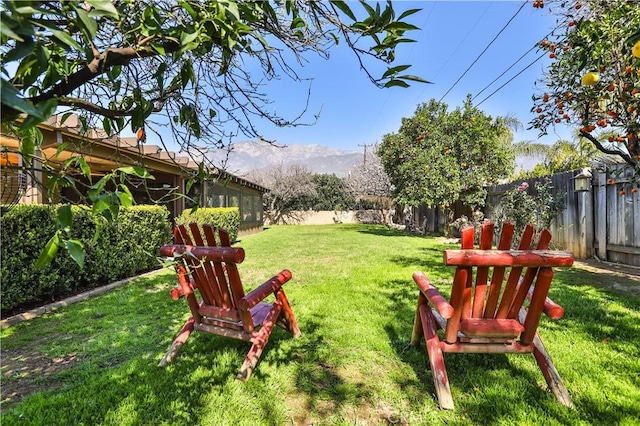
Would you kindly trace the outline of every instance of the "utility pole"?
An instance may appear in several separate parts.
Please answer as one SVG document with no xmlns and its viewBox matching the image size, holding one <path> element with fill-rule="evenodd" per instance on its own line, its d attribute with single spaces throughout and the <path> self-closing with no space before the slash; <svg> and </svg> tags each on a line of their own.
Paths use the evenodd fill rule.
<svg viewBox="0 0 640 426">
<path fill-rule="evenodd" d="M 360 145 L 361 144 L 357 145 L 360 146 L 364 147 L 364 158 L 363 162 L 365 166 L 366 165 L 367 157 L 367 148 L 368 146 L 372 146 L 375 144 L 364 144 Z"/>
</svg>

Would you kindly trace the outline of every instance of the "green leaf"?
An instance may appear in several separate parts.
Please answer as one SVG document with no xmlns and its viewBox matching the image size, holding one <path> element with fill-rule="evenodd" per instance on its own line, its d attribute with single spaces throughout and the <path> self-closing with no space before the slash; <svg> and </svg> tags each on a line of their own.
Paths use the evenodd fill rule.
<svg viewBox="0 0 640 426">
<path fill-rule="evenodd" d="M 406 17 L 416 13 L 422 10 L 423 9 L 410 9 L 406 11 L 405 11 L 400 15 L 398 19 L 399 21 Z"/>
<path fill-rule="evenodd" d="M 306 22 L 300 17 L 295 17 L 292 21 L 290 25 L 290 29 L 302 28 L 306 26 Z"/>
<path fill-rule="evenodd" d="M 384 85 L 384 87 L 390 87 L 397 86 L 405 88 L 409 87 L 409 84 L 401 80 L 399 80 L 393 79 L 395 80 L 391 80 Z"/>
<path fill-rule="evenodd" d="M 59 222 L 62 226 L 65 231 L 69 232 L 72 226 L 73 220 L 71 205 L 61 205 L 57 210 L 57 218 Z"/>
<path fill-rule="evenodd" d="M 335 0 L 330 2 L 331 4 L 335 6 L 339 9 L 346 15 L 354 21 L 356 21 L 357 20 L 354 14 L 350 8 L 345 1 L 337 1 Z"/>
<path fill-rule="evenodd" d="M 40 23 L 43 26 L 48 29 L 52 33 L 55 38 L 64 44 L 75 49 L 79 51 L 83 51 L 82 47 L 67 33 L 65 32 Z"/>
<path fill-rule="evenodd" d="M 128 189 L 126 186 L 122 185 L 125 188 L 127 188 L 127 192 L 122 192 L 118 191 L 117 194 L 118 197 L 122 206 L 125 207 L 131 207 L 133 204 L 134 200 L 132 195 L 129 191 L 128 193 Z"/>
<path fill-rule="evenodd" d="M 110 206 L 108 199 L 109 198 L 107 194 L 101 194 L 94 203 L 92 207 L 92 210 L 93 214 L 102 214 L 105 210 L 109 210 Z"/>
<path fill-rule="evenodd" d="M 29 114 L 37 114 L 37 109 L 28 101 L 21 97 L 14 85 L 0 77 L 0 95 L 1 103 L 15 110 Z"/>
<path fill-rule="evenodd" d="M 406 31 L 404 30 L 419 30 L 419 27 L 416 26 L 405 22 L 400 22 L 396 21 L 389 24 L 385 26 L 385 30 L 389 31 L 389 30 L 393 29 Z"/>
<path fill-rule="evenodd" d="M 72 6 L 78 15 L 80 21 L 87 31 L 90 39 L 94 38 L 97 31 L 97 24 L 95 20 L 83 9 L 74 5 Z"/>
<path fill-rule="evenodd" d="M 32 129 L 23 133 L 19 145 L 19 149 L 23 159 L 25 167 L 29 167 L 34 156 L 35 151 L 36 139 L 35 131 Z"/>
<path fill-rule="evenodd" d="M 116 170 L 126 174 L 133 175 L 141 178 L 154 180 L 156 178 L 148 172 L 145 168 L 138 166 L 127 166 L 125 167 L 121 167 Z"/>
<path fill-rule="evenodd" d="M 91 182 L 92 179 L 91 170 L 90 166 L 89 166 L 84 157 L 77 157 L 77 161 L 83 173 L 88 179 Z"/>
<path fill-rule="evenodd" d="M 77 264 L 82 268 L 84 267 L 85 251 L 82 243 L 80 240 L 72 239 L 68 239 L 65 243 L 67 249 L 70 255 Z"/>
<path fill-rule="evenodd" d="M 166 54 L 165 48 L 161 44 L 155 43 L 151 43 L 152 48 L 161 55 L 165 56 Z"/>
<path fill-rule="evenodd" d="M 21 130 L 25 130 L 31 128 L 44 121 L 53 115 L 57 106 L 57 100 L 53 98 L 35 106 L 35 114 L 29 114 L 23 122 L 20 127 Z"/>
<path fill-rule="evenodd" d="M 58 230 L 51 238 L 47 243 L 41 252 L 37 261 L 36 260 L 35 268 L 40 269 L 44 266 L 51 262 L 51 261 L 56 255 L 58 251 L 60 240 L 60 234 Z"/>
<path fill-rule="evenodd" d="M 420 82 L 424 83 L 433 84 L 433 83 L 418 76 L 412 75 L 401 75 L 399 76 L 395 77 L 399 79 L 400 79 L 416 81 L 416 82 Z"/>
<path fill-rule="evenodd" d="M 69 144 L 68 142 L 64 142 L 57 147 L 56 152 L 53 157 L 53 158 L 57 158 L 66 148 Z"/>
<path fill-rule="evenodd" d="M 85 1 L 95 9 L 95 11 L 92 10 L 91 13 L 98 12 L 94 14 L 112 17 L 112 18 L 117 19 L 119 18 L 119 14 L 117 8 L 112 4 L 111 0 L 87 0 Z"/>
<path fill-rule="evenodd" d="M 25 40 L 17 34 L 3 22 L 1 23 L 0 24 L 0 34 L 1 34 L 5 36 L 16 40 L 22 42 L 26 41 Z"/>
<path fill-rule="evenodd" d="M 384 73 L 382 77 L 383 79 L 398 73 L 407 69 L 410 68 L 410 65 L 401 65 L 394 67 L 390 68 Z"/>
<path fill-rule="evenodd" d="M 182 32 L 180 38 L 180 43 L 183 48 L 193 41 L 195 41 L 199 34 L 199 33 L 200 32 L 196 31 L 192 33 L 190 33 Z"/>
<path fill-rule="evenodd" d="M 6 54 L 3 59 L 3 62 L 6 63 L 19 60 L 31 53 L 34 49 L 36 45 L 31 38 L 27 38 L 24 42 L 18 42 L 15 47 Z"/>
</svg>

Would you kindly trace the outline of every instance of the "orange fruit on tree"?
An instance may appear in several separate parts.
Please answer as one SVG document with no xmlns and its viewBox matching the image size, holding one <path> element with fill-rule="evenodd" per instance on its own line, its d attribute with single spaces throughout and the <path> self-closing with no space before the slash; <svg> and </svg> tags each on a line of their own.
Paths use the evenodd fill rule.
<svg viewBox="0 0 640 426">
<path fill-rule="evenodd" d="M 637 41 L 634 45 L 632 49 L 632 55 L 637 58 L 640 58 L 640 41 Z"/>
</svg>

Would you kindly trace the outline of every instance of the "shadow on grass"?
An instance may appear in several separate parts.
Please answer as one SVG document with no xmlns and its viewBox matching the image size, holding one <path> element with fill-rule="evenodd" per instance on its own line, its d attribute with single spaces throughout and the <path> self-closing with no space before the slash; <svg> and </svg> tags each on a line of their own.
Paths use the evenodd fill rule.
<svg viewBox="0 0 640 426">
<path fill-rule="evenodd" d="M 158 362 L 188 316 L 188 310 L 184 300 L 173 302 L 167 292 L 174 284 L 175 276 L 169 275 L 132 284 L 101 296 L 100 308 L 95 307 L 90 300 L 14 327 L 12 336 L 3 339 L 3 362 L 2 381 L 4 398 L 7 384 L 29 383 L 31 394 L 23 395 L 25 404 L 12 400 L 3 401 L 2 424 L 119 424 L 135 420 L 135 424 L 203 424 L 210 420 L 236 424 L 243 421 L 242 414 L 273 420 L 273 424 L 281 424 L 287 417 L 282 413 L 274 411 L 275 404 L 255 406 L 248 410 L 237 409 L 238 402 L 246 399 L 249 406 L 253 392 L 269 396 L 267 400 L 277 400 L 277 389 L 256 381 L 246 384 L 236 381 L 235 376 L 250 347 L 250 343 L 199 332 L 193 333 L 175 361 L 166 368 L 157 367 Z M 75 353 L 76 361 L 65 369 L 54 373 L 45 381 L 39 371 L 5 370 L 8 358 L 25 361 L 31 353 L 50 360 L 65 356 L 67 352 Z M 280 329 L 272 332 L 275 342 L 269 342 L 266 352 L 280 339 L 292 337 Z M 45 334 L 30 341 L 29 330 L 31 324 L 39 330 L 47 330 Z M 229 404 L 228 395 L 239 395 Z M 220 412 L 207 412 L 213 407 Z M 68 401 L 77 401 L 70 406 Z M 47 322 L 47 328 L 40 323 Z"/>
</svg>

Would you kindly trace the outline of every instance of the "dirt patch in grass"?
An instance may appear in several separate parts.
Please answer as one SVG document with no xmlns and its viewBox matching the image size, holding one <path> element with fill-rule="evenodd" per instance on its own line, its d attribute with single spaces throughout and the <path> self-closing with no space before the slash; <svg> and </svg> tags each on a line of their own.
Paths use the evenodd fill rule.
<svg viewBox="0 0 640 426">
<path fill-rule="evenodd" d="M 2 362 L 1 369 L 1 386 L 2 390 L 0 412 L 19 402 L 25 396 L 33 392 L 56 389 L 60 384 L 56 378 L 57 374 L 69 368 L 78 362 L 77 352 L 73 352 L 59 358 L 48 358 L 37 351 L 37 344 L 29 344 L 31 345 L 8 349 L 2 348 L 0 354 Z"/>
<path fill-rule="evenodd" d="M 640 268 L 619 264 L 600 262 L 594 259 L 575 261 L 574 267 L 594 273 L 603 278 L 597 284 L 602 287 L 609 288 L 618 293 L 629 294 L 636 296 L 640 296 Z"/>
</svg>

